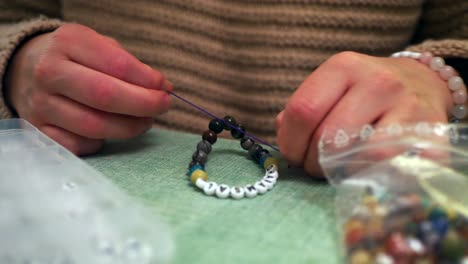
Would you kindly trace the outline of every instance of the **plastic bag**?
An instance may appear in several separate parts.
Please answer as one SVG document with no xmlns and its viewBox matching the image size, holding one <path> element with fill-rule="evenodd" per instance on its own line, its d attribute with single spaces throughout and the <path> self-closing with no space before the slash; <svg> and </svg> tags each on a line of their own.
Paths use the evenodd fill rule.
<svg viewBox="0 0 468 264">
<path fill-rule="evenodd" d="M 174 250 L 173 240 L 169 229 L 159 216 L 134 200 L 118 188 L 108 179 L 46 136 L 26 121 L 18 119 L 0 120 L 0 263 L 16 264 L 31 263 L 70 264 L 80 263 L 99 264 L 106 263 L 119 264 L 170 263 Z"/>
<path fill-rule="evenodd" d="M 356 129 L 328 131 L 324 134 L 319 144 L 320 163 L 329 181 L 337 189 L 336 208 L 341 240 L 343 244 L 343 256 L 348 263 L 468 263 L 468 178 L 466 174 L 468 170 L 468 128 L 463 125 L 449 125 L 421 123 L 407 126 L 393 125 L 383 128 L 375 129 L 369 125 Z"/>
</svg>

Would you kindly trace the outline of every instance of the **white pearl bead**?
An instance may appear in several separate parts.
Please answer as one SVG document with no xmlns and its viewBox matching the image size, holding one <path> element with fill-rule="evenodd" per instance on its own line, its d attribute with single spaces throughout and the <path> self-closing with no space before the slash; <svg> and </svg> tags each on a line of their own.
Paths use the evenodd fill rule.
<svg viewBox="0 0 468 264">
<path fill-rule="evenodd" d="M 420 59 L 421 57 L 421 53 L 415 52 L 411 52 L 410 56 L 408 57 L 415 59 Z"/>
<path fill-rule="evenodd" d="M 219 198 L 225 198 L 229 197 L 230 191 L 230 186 L 223 184 L 221 184 L 217 187 L 216 192 L 216 196 Z"/>
<path fill-rule="evenodd" d="M 231 187 L 230 192 L 230 196 L 235 199 L 239 199 L 243 198 L 245 193 L 244 188 L 238 187 Z"/>
<path fill-rule="evenodd" d="M 257 190 L 259 194 L 264 194 L 268 189 L 266 185 L 260 181 L 259 181 L 255 183 L 254 186 Z"/>
<path fill-rule="evenodd" d="M 255 186 L 251 185 L 248 185 L 244 187 L 245 195 L 245 196 L 249 198 L 253 198 L 253 197 L 257 196 L 258 192 L 258 191 Z"/>
<path fill-rule="evenodd" d="M 206 185 L 206 181 L 200 178 L 199 177 L 196 181 L 195 185 L 199 188 L 203 190 L 204 186 Z"/>
<path fill-rule="evenodd" d="M 467 110 L 465 106 L 460 104 L 461 105 L 455 105 L 452 109 L 452 113 L 455 117 L 459 119 L 463 119 L 465 116 L 466 118 Z"/>
<path fill-rule="evenodd" d="M 402 53 L 401 51 L 401 56 L 404 57 L 410 57 L 412 53 L 413 52 L 407 51 L 403 51 Z"/>
<path fill-rule="evenodd" d="M 218 186 L 218 184 L 214 182 L 209 182 L 204 186 L 203 190 L 206 195 L 213 195 L 215 193 Z"/>
<path fill-rule="evenodd" d="M 454 76 L 450 78 L 448 82 L 449 88 L 453 91 L 455 91 L 463 88 L 464 85 L 463 82 L 462 78 L 458 76 Z"/>
<path fill-rule="evenodd" d="M 395 53 L 394 53 L 390 56 L 394 58 L 399 58 L 401 56 L 401 52 L 397 52 Z"/>
<path fill-rule="evenodd" d="M 439 71 L 444 65 L 445 67 L 445 61 L 440 57 L 435 57 L 433 58 L 432 58 L 429 65 L 431 69 L 433 69 L 435 71 Z"/>
</svg>

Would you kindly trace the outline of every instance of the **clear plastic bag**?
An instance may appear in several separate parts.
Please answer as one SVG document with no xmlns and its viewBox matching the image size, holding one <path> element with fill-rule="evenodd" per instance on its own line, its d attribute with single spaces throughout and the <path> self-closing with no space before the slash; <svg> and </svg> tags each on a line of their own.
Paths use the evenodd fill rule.
<svg viewBox="0 0 468 264">
<path fill-rule="evenodd" d="M 468 171 L 468 128 L 464 125 L 451 125 L 420 123 L 406 126 L 394 125 L 377 129 L 370 126 L 355 129 L 328 131 L 323 135 L 319 145 L 320 163 L 329 181 L 337 189 L 336 206 L 344 257 L 348 263 L 468 263 Z"/>
</svg>

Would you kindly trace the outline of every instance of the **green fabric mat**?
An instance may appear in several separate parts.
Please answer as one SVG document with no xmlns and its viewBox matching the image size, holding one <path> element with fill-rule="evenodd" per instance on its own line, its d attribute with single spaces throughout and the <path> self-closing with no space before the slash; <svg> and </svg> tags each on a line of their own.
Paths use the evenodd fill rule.
<svg viewBox="0 0 468 264">
<path fill-rule="evenodd" d="M 301 170 L 281 168 L 279 181 L 273 190 L 264 195 L 251 199 L 236 200 L 222 199 L 206 196 L 190 184 L 186 175 L 188 164 L 201 136 L 154 129 L 140 137 L 126 141 L 113 141 L 108 143 L 103 151 L 97 155 L 85 158 L 86 162 L 101 172 L 138 201 L 143 203 L 151 210 L 155 210 L 170 227 L 176 249 L 172 263 L 339 263 L 339 245 L 336 234 L 336 219 L 334 209 L 334 190 L 327 183 L 314 180 L 304 175 Z M 218 139 L 209 158 L 206 169 L 211 180 L 232 185 L 243 185 L 254 182 L 265 174 L 261 167 L 247 158 L 246 152 L 240 148 L 238 141 Z"/>
</svg>

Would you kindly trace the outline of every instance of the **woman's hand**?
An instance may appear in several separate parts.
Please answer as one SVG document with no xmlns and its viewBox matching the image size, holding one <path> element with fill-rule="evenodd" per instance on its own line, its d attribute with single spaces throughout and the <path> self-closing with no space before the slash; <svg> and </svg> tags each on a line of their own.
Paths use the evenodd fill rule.
<svg viewBox="0 0 468 264">
<path fill-rule="evenodd" d="M 451 105 L 451 95 L 446 82 L 427 66 L 413 59 L 401 58 L 387 58 L 373 57 L 351 52 L 343 52 L 332 57 L 324 63 L 306 79 L 288 101 L 286 107 L 277 117 L 278 144 L 282 154 L 292 165 L 301 166 L 311 175 L 322 175 L 318 160 L 318 142 L 324 129 L 334 130 L 348 127 L 357 128 L 367 124 L 372 124 L 378 127 L 396 123 L 402 124 L 422 121 L 433 122 L 447 122 L 447 113 Z"/>
<path fill-rule="evenodd" d="M 152 69 L 127 52 L 114 40 L 99 34 L 87 27 L 74 24 L 68 24 L 62 26 L 53 32 L 40 35 L 28 41 L 13 58 L 7 74 L 7 98 L 21 118 L 26 119 L 46 134 L 76 154 L 90 154 L 101 148 L 104 138 L 128 138 L 143 133 L 151 127 L 154 116 L 167 111 L 170 105 L 170 98 L 166 91 L 173 88 L 161 73 Z"/>
</svg>

